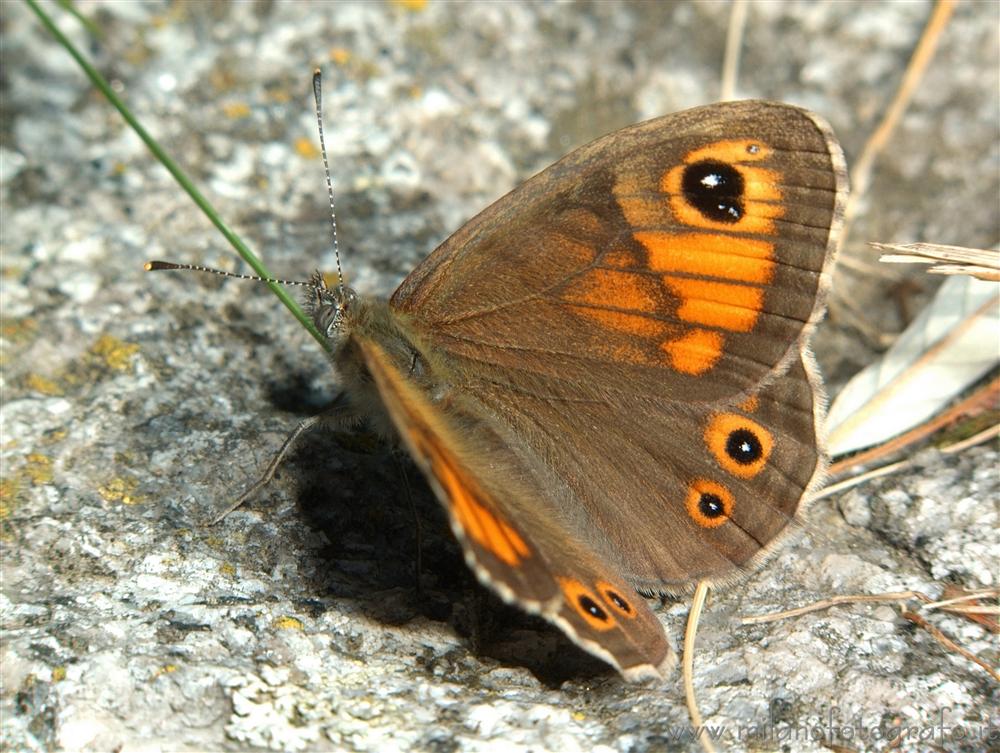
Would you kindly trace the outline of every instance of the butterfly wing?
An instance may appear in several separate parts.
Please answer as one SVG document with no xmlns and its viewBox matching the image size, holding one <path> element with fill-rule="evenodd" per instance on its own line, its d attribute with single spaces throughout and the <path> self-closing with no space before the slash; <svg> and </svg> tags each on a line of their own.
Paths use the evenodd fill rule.
<svg viewBox="0 0 1000 753">
<path fill-rule="evenodd" d="M 777 103 L 743 102 L 714 105 L 662 118 L 611 134 L 566 157 L 481 213 L 439 248 L 400 286 L 390 302 L 465 411 L 495 431 L 532 473 L 535 517 L 559 520 L 563 531 L 642 590 L 678 591 L 703 578 L 723 582 L 760 561 L 823 472 L 817 437 L 821 400 L 806 341 L 819 315 L 847 194 L 843 156 L 828 127 L 808 112 Z"/>
<path fill-rule="evenodd" d="M 505 599 L 556 624 L 581 647 L 615 666 L 627 679 L 660 678 L 675 661 L 662 626 L 643 599 L 610 567 L 560 526 L 559 518 L 539 515 L 534 503 L 532 470 L 523 466 L 504 438 L 497 435 L 489 425 L 463 412 L 460 404 L 434 403 L 413 381 L 406 378 L 391 357 L 377 342 L 361 337 L 358 341 L 365 363 L 395 428 L 446 508 L 453 531 L 463 547 L 467 562 L 480 580 Z"/>
<path fill-rule="evenodd" d="M 455 369 L 490 373 L 495 380 L 548 392 L 600 398 L 616 391 L 682 402 L 717 400 L 750 391 L 792 362 L 801 335 L 810 329 L 820 312 L 824 280 L 840 224 L 846 188 L 843 157 L 827 126 L 805 111 L 783 104 L 750 101 L 709 105 L 622 129 L 575 151 L 493 204 L 458 231 L 414 270 L 391 298 L 392 308 L 411 317 L 428 347 L 447 353 Z"/>
</svg>

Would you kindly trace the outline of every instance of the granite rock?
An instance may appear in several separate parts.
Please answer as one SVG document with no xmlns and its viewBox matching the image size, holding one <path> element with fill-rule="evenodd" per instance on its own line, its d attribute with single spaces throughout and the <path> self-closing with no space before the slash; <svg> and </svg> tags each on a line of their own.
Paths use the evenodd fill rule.
<svg viewBox="0 0 1000 753">
<path fill-rule="evenodd" d="M 433 498 L 407 461 L 364 435 L 320 433 L 306 437 L 265 492 L 213 528 L 201 524 L 256 477 L 292 426 L 326 404 L 337 388 L 320 349 L 261 286 L 196 275 L 144 275 L 142 262 L 153 257 L 241 270 L 226 244 L 23 4 L 5 4 L 2 30 L 2 414 L 2 744 L 6 750 L 244 750 L 615 751 L 694 750 L 680 686 L 632 687 L 549 628 L 481 593 L 466 569 Z M 53 3 L 45 6 L 232 225 L 283 278 L 334 267 L 309 84 L 312 67 L 324 65 L 327 139 L 337 189 L 340 243 L 351 284 L 363 292 L 388 294 L 422 256 L 478 210 L 574 146 L 619 126 L 716 99 L 729 6 L 721 3 L 78 3 L 100 32 L 96 38 Z M 996 751 L 999 738 L 974 737 L 996 721 L 997 687 L 979 668 L 948 652 L 886 605 L 842 607 L 774 623 L 741 627 L 738 617 L 805 604 L 831 595 L 916 589 L 936 596 L 943 584 L 996 585 L 998 460 L 995 446 L 948 457 L 930 450 L 906 471 L 816 504 L 769 564 L 740 587 L 713 594 L 701 629 L 695 680 L 705 721 L 723 730 L 725 750 L 888 750 L 872 731 L 913 727 L 896 750 Z M 879 270 L 864 242 L 926 240 L 984 248 L 997 242 L 998 5 L 960 4 L 932 66 L 879 165 L 835 279 L 831 316 L 816 336 L 816 350 L 832 390 L 872 358 L 932 292 L 934 282 L 908 269 Z M 751 4 L 737 96 L 775 98 L 807 106 L 829 118 L 852 161 L 885 110 L 930 10 L 930 3 L 788 3 Z M 996 641 L 970 622 L 936 616 L 935 625 L 996 664 Z M 678 644 L 687 606 L 669 603 L 657 612 Z M 423 559 L 417 574 L 410 494 L 421 523 Z M 968 734 L 932 730 L 940 720 Z"/>
</svg>

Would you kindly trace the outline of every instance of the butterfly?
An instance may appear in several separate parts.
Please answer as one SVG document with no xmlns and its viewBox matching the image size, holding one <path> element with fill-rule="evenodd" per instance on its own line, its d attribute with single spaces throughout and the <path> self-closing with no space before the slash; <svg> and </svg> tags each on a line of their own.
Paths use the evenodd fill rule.
<svg viewBox="0 0 1000 753">
<path fill-rule="evenodd" d="M 501 598 L 556 625 L 585 650 L 611 664 L 629 681 L 664 676 L 675 659 L 663 626 L 642 595 L 684 593 L 697 582 L 729 583 L 761 564 L 822 478 L 822 387 L 807 343 L 823 310 L 847 192 L 844 156 L 830 128 L 816 115 L 785 104 L 747 100 L 709 105 L 627 127 L 579 148 L 491 205 L 444 242 L 409 275 L 387 302 L 315 278 L 309 310 L 318 329 L 327 339 L 351 407 L 400 439 L 431 483 L 475 576 Z"/>
</svg>

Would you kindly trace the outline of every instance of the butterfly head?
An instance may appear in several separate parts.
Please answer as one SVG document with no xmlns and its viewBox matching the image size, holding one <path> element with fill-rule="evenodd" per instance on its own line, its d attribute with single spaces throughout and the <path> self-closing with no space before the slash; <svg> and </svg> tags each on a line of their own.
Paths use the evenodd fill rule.
<svg viewBox="0 0 1000 753">
<path fill-rule="evenodd" d="M 327 338 L 336 341 L 342 339 L 348 328 L 347 324 L 358 299 L 356 293 L 350 288 L 339 284 L 331 288 L 327 284 L 322 274 L 317 270 L 310 278 L 310 293 L 307 304 L 314 326 Z"/>
</svg>

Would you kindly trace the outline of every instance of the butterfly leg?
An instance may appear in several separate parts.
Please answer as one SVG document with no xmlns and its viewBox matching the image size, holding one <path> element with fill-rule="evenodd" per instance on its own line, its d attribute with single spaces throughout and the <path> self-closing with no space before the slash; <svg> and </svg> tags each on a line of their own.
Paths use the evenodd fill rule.
<svg viewBox="0 0 1000 753">
<path fill-rule="evenodd" d="M 399 454 L 395 453 L 393 455 L 397 463 L 397 467 L 402 478 L 408 505 L 414 522 L 415 548 L 415 574 L 416 590 L 418 595 L 422 594 L 421 577 L 423 571 L 422 558 L 422 526 L 417 508 L 412 493 L 412 489 L 406 469 L 406 461 Z"/>
<path fill-rule="evenodd" d="M 303 434 L 319 424 L 333 424 L 342 426 L 357 421 L 358 417 L 357 412 L 348 400 L 345 392 L 340 392 L 333 400 L 330 405 L 321 412 L 300 422 L 284 441 L 282 445 L 258 480 L 225 507 L 204 525 L 208 526 L 215 525 L 254 496 L 272 480 L 288 453 Z"/>
</svg>

